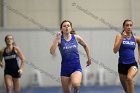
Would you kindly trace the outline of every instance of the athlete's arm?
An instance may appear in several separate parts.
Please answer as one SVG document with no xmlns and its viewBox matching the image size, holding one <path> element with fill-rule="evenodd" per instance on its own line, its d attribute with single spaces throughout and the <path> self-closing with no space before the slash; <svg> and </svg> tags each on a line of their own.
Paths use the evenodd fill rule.
<svg viewBox="0 0 140 93">
<path fill-rule="evenodd" d="M 87 45 L 83 39 L 83 38 L 78 35 L 75 35 L 76 38 L 79 44 L 82 45 L 87 55 L 88 61 L 87 60 L 87 65 L 88 67 L 91 63 L 91 59 L 88 46 Z"/>
<path fill-rule="evenodd" d="M 3 50 L 4 52 L 3 48 L 1 51 L 0 49 L 0 67 L 3 67 L 3 61 L 2 63 L 3 54 Z"/>
<path fill-rule="evenodd" d="M 20 68 L 19 66 L 19 71 L 17 71 L 21 74 L 22 74 L 24 65 L 25 59 L 24 55 L 23 54 L 19 48 L 20 47 L 15 47 L 15 49 L 17 53 L 17 54 L 19 57 L 21 61 Z"/>
<path fill-rule="evenodd" d="M 135 36 L 135 39 L 138 45 L 138 60 L 140 66 L 140 38 L 137 36 Z"/>
<path fill-rule="evenodd" d="M 61 32 L 58 32 L 56 35 L 56 36 L 53 41 L 53 43 L 50 49 L 50 53 L 53 55 L 55 53 L 56 47 L 57 49 L 59 42 L 60 44 L 61 34 L 62 36 Z"/>
<path fill-rule="evenodd" d="M 124 37 L 120 34 L 117 34 L 116 37 L 114 45 L 113 51 L 115 54 L 119 51 L 121 43 L 122 43 L 122 38 Z"/>
</svg>

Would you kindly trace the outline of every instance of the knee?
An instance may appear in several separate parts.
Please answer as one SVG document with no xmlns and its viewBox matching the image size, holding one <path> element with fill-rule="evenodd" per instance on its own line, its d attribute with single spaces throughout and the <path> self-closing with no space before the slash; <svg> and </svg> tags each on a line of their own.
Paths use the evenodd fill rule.
<svg viewBox="0 0 140 93">
<path fill-rule="evenodd" d="M 127 80 L 131 82 L 133 81 L 133 77 L 129 75 L 127 75 Z"/>
<path fill-rule="evenodd" d="M 12 90 L 12 86 L 10 85 L 8 85 L 7 88 L 7 90 L 11 91 Z"/>
<path fill-rule="evenodd" d="M 71 85 L 75 88 L 79 88 L 80 87 L 80 83 L 76 82 Z"/>
</svg>

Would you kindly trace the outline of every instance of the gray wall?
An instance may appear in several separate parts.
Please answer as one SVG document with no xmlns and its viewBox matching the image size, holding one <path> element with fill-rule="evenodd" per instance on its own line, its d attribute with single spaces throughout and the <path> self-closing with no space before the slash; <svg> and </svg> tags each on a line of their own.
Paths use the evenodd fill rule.
<svg viewBox="0 0 140 93">
<path fill-rule="evenodd" d="M 54 35 L 55 37 L 54 32 L 58 31 L 57 29 L 53 31 L 53 30 L 48 31 L 33 29 L 7 29 L 0 29 L 0 48 L 4 47 L 5 45 L 4 39 L 5 35 L 10 33 L 14 35 L 15 41 L 19 47 L 20 47 L 23 52 L 25 56 L 27 61 L 25 65 L 25 68 L 24 73 L 21 79 L 21 83 L 23 87 L 31 85 L 32 80 L 32 76 L 34 69 L 35 68 L 41 72 L 43 86 L 58 86 L 60 85 L 59 80 L 60 67 L 61 57 L 59 52 L 57 48 L 57 50 L 55 56 L 50 55 L 49 53 L 49 49 L 52 43 L 52 42 Z M 90 49 L 91 53 L 91 55 L 94 60 L 92 64 L 89 68 L 90 70 L 93 74 L 97 72 L 97 70 L 103 68 L 105 73 L 106 80 L 106 84 L 108 85 L 115 84 L 117 77 L 115 73 L 116 73 L 117 69 L 117 62 L 118 54 L 114 54 L 112 50 L 114 44 L 115 36 L 118 32 L 112 29 L 88 29 L 80 30 L 82 29 L 77 29 L 77 34 L 78 34 L 84 38 L 88 45 Z M 81 59 L 81 63 L 84 71 L 85 69 L 86 71 L 86 58 L 83 53 L 85 53 L 83 48 L 79 46 L 79 48 Z M 0 69 L 0 86 L 3 86 L 3 71 L 4 70 Z M 139 36 L 140 36 L 140 32 L 138 30 L 140 29 L 135 29 L 134 32 Z M 97 78 L 95 74 L 93 81 L 96 81 Z M 137 74 L 136 79 L 137 81 L 138 76 Z M 140 83 L 138 79 L 137 83 Z"/>
<path fill-rule="evenodd" d="M 122 23 L 124 19 L 130 18 L 131 19 L 132 19 L 135 24 L 136 28 L 140 26 L 139 14 L 140 16 L 140 5 L 139 7 L 140 0 L 103 0 L 77 0 L 4 0 L 4 6 L 5 4 L 4 11 L 4 24 L 6 28 L 38 28 L 38 26 L 32 22 L 30 21 L 33 20 L 46 27 L 46 26 L 49 27 L 53 28 L 54 27 L 59 27 L 60 23 L 60 21 L 67 19 L 73 21 L 71 22 L 76 23 L 73 25 L 77 27 L 96 28 L 105 27 L 107 28 L 108 27 L 99 20 L 103 19 L 110 24 L 117 26 L 115 27 L 121 27 L 120 23 Z"/>
<path fill-rule="evenodd" d="M 2 6 L 2 2 L 1 4 L 2 0 L 0 0 L 0 28 L 2 25 L 2 8 L 3 10 Z"/>
</svg>

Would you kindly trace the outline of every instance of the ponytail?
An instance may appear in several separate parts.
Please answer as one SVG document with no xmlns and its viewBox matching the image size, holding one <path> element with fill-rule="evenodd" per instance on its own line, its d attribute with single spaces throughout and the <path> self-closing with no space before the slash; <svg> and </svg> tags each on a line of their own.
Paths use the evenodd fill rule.
<svg viewBox="0 0 140 93">
<path fill-rule="evenodd" d="M 76 34 L 75 30 L 72 28 L 72 31 L 69 33 L 73 34 Z"/>
</svg>

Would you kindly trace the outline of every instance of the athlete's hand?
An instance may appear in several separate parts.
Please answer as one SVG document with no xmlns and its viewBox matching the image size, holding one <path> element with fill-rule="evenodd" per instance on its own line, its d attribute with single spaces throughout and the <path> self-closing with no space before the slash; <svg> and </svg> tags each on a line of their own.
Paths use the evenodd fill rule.
<svg viewBox="0 0 140 93">
<path fill-rule="evenodd" d="M 56 38 L 59 39 L 60 39 L 62 34 L 63 33 L 59 32 L 56 34 Z"/>
<path fill-rule="evenodd" d="M 21 69 L 19 69 L 18 72 L 21 76 L 23 72 L 23 70 Z"/>
<path fill-rule="evenodd" d="M 3 62 L 0 62 L 0 67 L 3 68 Z"/>
<path fill-rule="evenodd" d="M 88 59 L 87 64 L 87 66 L 91 65 L 91 59 Z"/>
<path fill-rule="evenodd" d="M 121 33 L 122 37 L 126 38 L 127 36 L 126 32 L 125 31 Z"/>
</svg>

